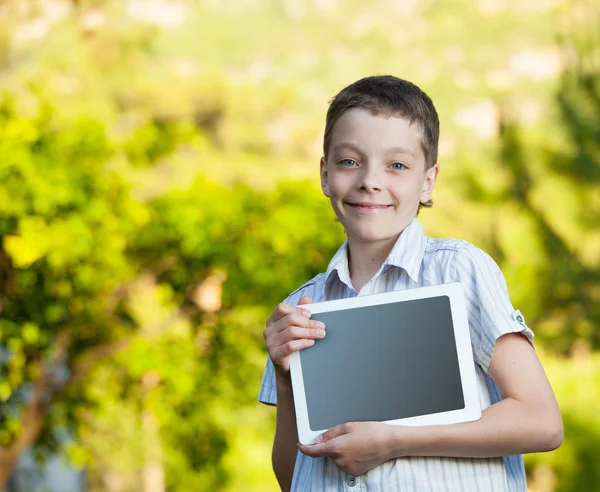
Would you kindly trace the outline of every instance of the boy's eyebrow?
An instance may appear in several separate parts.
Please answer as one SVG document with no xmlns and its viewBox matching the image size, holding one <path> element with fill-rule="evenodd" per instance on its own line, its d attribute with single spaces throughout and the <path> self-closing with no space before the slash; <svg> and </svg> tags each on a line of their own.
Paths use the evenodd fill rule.
<svg viewBox="0 0 600 492">
<path fill-rule="evenodd" d="M 354 144 L 349 142 L 343 142 L 333 146 L 332 150 L 333 152 L 341 150 L 347 148 L 356 152 L 362 154 L 362 152 L 360 148 Z M 385 150 L 385 154 L 392 153 L 402 153 L 411 155 L 414 159 L 416 157 L 413 151 L 406 147 L 391 147 Z"/>
<path fill-rule="evenodd" d="M 413 158 L 417 158 L 416 157 L 413 151 L 408 148 L 404 147 L 391 147 L 386 150 L 386 153 L 403 153 L 411 155 Z"/>
</svg>

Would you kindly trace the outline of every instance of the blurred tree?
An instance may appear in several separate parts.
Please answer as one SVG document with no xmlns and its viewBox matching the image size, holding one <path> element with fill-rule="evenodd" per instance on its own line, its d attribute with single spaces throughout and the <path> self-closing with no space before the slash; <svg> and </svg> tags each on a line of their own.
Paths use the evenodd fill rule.
<svg viewBox="0 0 600 492">
<path fill-rule="evenodd" d="M 303 280 L 323 269 L 326 260 L 341 239 L 341 229 L 323 228 L 322 217 L 332 216 L 313 185 L 285 184 L 270 192 L 257 192 L 240 185 L 230 188 L 201 179 L 184 190 L 175 189 L 144 203 L 132 197 L 132 187 L 110 168 L 115 151 L 100 124 L 89 119 L 61 122 L 50 106 L 41 103 L 35 116 L 23 117 L 16 102 L 7 96 L 0 110 L 1 153 L 0 232 L 2 240 L 2 272 L 0 340 L 4 349 L 0 386 L 2 454 L 0 480 L 5 480 L 23 451 L 35 443 L 54 449 L 56 430 L 77 430 L 82 437 L 107 424 L 114 430 L 117 407 L 132 417 L 114 440 L 104 435 L 102 446 L 123 440 L 136 442 L 135 435 L 143 435 L 139 452 L 120 464 L 129 463 L 131 471 L 145 466 L 149 477 L 164 476 L 164 467 L 181 473 L 169 473 L 164 480 L 170 486 L 194 483 L 205 487 L 226 481 L 219 463 L 226 446 L 225 423 L 218 420 L 221 406 L 232 410 L 252 399 L 255 386 L 244 386 L 246 375 L 263 365 L 261 328 L 271 308 Z M 90 454 L 74 447 L 72 455 L 94 472 Z M 114 466 L 118 453 L 101 453 L 96 464 L 108 459 Z M 160 134 L 137 143 L 153 149 Z M 90 376 L 90 370 L 103 360 L 105 371 Z M 167 145 L 174 147 L 183 140 L 176 131 Z M 178 454 L 188 465 L 172 459 Z M 227 277 L 228 289 L 221 287 Z M 164 459 L 163 445 L 169 452 Z"/>
<path fill-rule="evenodd" d="M 0 337 L 4 351 L 0 388 L 2 428 L 0 434 L 2 449 L 0 481 L 5 479 L 21 453 L 38 439 L 48 419 L 48 404 L 68 379 L 83 377 L 79 369 L 67 370 L 67 361 L 84 352 L 95 345 L 110 342 L 128 332 L 127 324 L 102 302 L 120 282 L 127 280 L 133 272 L 125 253 L 126 238 L 145 222 L 147 214 L 142 205 L 131 200 L 126 184 L 102 165 L 112 153 L 102 126 L 90 119 L 80 119 L 65 127 L 57 122 L 53 109 L 41 102 L 34 116 L 25 117 L 9 94 L 4 96 L 0 108 L 0 146 L 3 157 L 0 167 L 0 226 L 2 269 Z"/>
<path fill-rule="evenodd" d="M 442 148 L 444 175 L 436 191 L 436 209 L 421 216 L 429 232 L 480 241 L 502 264 L 513 296 L 542 340 L 566 353 L 578 338 L 597 348 L 598 336 L 598 78 L 595 30 L 571 25 L 562 42 L 573 56 L 559 83 L 560 116 L 550 113 L 535 131 L 520 124 L 521 107 L 506 105 L 501 112 L 501 160 L 491 163 L 481 127 L 494 127 L 478 112 L 475 125 L 463 117 L 470 103 L 529 90 L 542 105 L 554 86 L 546 66 L 523 62 L 544 43 L 553 44 L 554 17 L 546 11 L 482 2 L 465 9 L 462 1 L 302 4 L 284 10 L 276 3 L 235 0 L 222 5 L 212 2 L 128 2 L 105 0 L 0 2 L 0 82 L 6 89 L 0 107 L 0 475 L 5 477 L 24 448 L 35 442 L 39 450 L 57 449 L 66 430 L 71 461 L 86 468 L 93 490 L 139 490 L 149 483 L 171 490 L 251 489 L 254 478 L 260 491 L 272 476 L 269 467 L 270 412 L 254 405 L 265 356 L 260 332 L 271 309 L 291 291 L 321 270 L 344 237 L 316 183 L 322 120 L 327 99 L 350 80 L 366 74 L 392 72 L 423 84 L 434 97 L 444 124 Z M 583 429 L 594 417 L 573 406 L 566 420 L 581 451 L 582 468 L 551 462 L 563 485 L 581 468 L 578 484 L 593 483 L 591 455 L 597 432 L 585 443 Z M 590 0 L 578 0 L 576 18 L 597 22 Z M 586 406 L 590 402 L 567 389 L 579 372 L 570 373 L 560 393 Z M 341 13 L 354 20 L 350 30 L 337 22 Z M 313 179 L 279 183 L 281 176 Z"/>
<path fill-rule="evenodd" d="M 518 108 L 509 108 L 502 113 L 500 129 L 501 150 L 499 163 L 510 175 L 503 192 L 492 200 L 498 207 L 494 249 L 502 260 L 510 280 L 532 290 L 527 308 L 533 316 L 530 321 L 547 345 L 563 353 L 569 352 L 574 342 L 583 340 L 593 349 L 600 348 L 600 255 L 600 205 L 598 189 L 600 181 L 600 35 L 596 27 L 600 12 L 596 6 L 588 5 L 590 25 L 569 26 L 571 34 L 562 39 L 566 68 L 561 77 L 557 99 L 560 137 L 535 140 L 524 133 L 515 119 Z M 584 7 L 578 2 L 577 9 Z"/>
</svg>

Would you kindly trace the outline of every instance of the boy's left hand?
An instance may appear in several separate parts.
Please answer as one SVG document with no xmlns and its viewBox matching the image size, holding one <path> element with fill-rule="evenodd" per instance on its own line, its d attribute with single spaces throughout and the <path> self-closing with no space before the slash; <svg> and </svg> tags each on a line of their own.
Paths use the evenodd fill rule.
<svg viewBox="0 0 600 492">
<path fill-rule="evenodd" d="M 297 445 L 301 452 L 311 457 L 316 458 L 327 456 L 332 458 L 338 467 L 346 472 L 356 476 L 363 474 L 384 462 L 392 458 L 391 451 L 392 447 L 389 442 L 391 438 L 390 425 L 377 422 L 351 422 L 334 427 L 327 431 L 317 438 L 319 443 L 312 445 Z"/>
</svg>

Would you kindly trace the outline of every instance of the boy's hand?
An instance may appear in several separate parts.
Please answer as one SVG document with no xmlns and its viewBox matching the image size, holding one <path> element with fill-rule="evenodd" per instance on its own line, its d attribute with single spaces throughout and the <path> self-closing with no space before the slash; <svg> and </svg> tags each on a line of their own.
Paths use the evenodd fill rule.
<svg viewBox="0 0 600 492">
<path fill-rule="evenodd" d="M 289 355 L 302 349 L 314 345 L 314 340 L 325 337 L 325 326 L 322 322 L 309 319 L 311 314 L 308 310 L 281 303 L 277 307 L 267 321 L 264 336 L 270 358 L 276 370 L 284 374 L 289 373 Z M 312 302 L 309 297 L 305 296 L 299 300 L 299 305 L 308 304 Z"/>
<path fill-rule="evenodd" d="M 353 422 L 343 424 L 330 429 L 317 438 L 318 443 L 313 445 L 297 445 L 301 452 L 314 458 L 326 456 L 331 457 L 340 469 L 355 476 L 361 475 L 394 457 L 392 453 L 390 424 L 375 422 Z"/>
</svg>

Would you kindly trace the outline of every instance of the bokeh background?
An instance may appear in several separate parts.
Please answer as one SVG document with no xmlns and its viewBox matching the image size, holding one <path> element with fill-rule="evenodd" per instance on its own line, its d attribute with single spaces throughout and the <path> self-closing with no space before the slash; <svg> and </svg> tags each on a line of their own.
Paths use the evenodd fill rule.
<svg viewBox="0 0 600 492">
<path fill-rule="evenodd" d="M 461 237 L 488 251 L 504 270 L 513 302 L 537 334 L 536 345 L 559 400 L 565 424 L 565 442 L 557 451 L 525 457 L 531 492 L 600 491 L 600 5 L 592 0 L 105 0 L 0 0 L 0 480 L 9 491 L 112 492 L 277 491 L 269 460 L 275 411 L 255 402 L 266 355 L 261 331 L 273 307 L 303 282 L 324 269 L 344 236 L 317 184 L 326 104 L 339 89 L 365 75 L 390 73 L 414 81 L 432 96 L 441 116 L 440 178 L 434 195 L 435 207 L 419 215 L 429 236 Z"/>
</svg>

